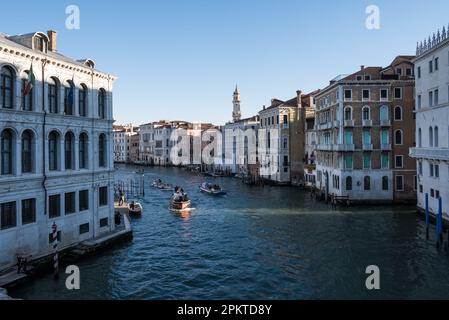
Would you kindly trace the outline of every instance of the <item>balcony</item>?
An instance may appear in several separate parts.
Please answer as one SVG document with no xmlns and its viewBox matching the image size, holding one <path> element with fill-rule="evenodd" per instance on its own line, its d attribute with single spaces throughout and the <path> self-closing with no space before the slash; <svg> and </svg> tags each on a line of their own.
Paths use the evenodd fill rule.
<svg viewBox="0 0 449 320">
<path fill-rule="evenodd" d="M 372 151 L 373 149 L 373 144 L 363 144 L 363 150 L 366 151 Z"/>
<path fill-rule="evenodd" d="M 344 127 L 354 127 L 354 120 L 345 120 L 344 123 Z"/>
<path fill-rule="evenodd" d="M 363 120 L 362 124 L 364 128 L 365 127 L 372 127 L 372 120 Z"/>
<path fill-rule="evenodd" d="M 438 160 L 445 161 L 449 161 L 449 149 L 447 148 L 411 148 L 410 151 L 410 157 L 415 158 L 422 158 Z"/>
<path fill-rule="evenodd" d="M 355 150 L 355 145 L 353 144 L 338 144 L 334 146 L 334 150 L 337 151 L 347 152 L 351 152 Z"/>
<path fill-rule="evenodd" d="M 383 144 L 382 142 L 381 146 L 381 150 L 386 151 L 391 151 L 392 149 L 392 148 L 391 144 Z"/>
<path fill-rule="evenodd" d="M 391 125 L 391 120 L 380 120 L 380 126 L 385 127 L 390 127 Z"/>
<path fill-rule="evenodd" d="M 333 126 L 334 128 L 338 128 L 340 125 L 340 121 L 338 120 L 334 120 L 333 122 Z"/>
<path fill-rule="evenodd" d="M 332 151 L 333 149 L 331 144 L 318 144 L 316 149 L 322 151 Z"/>
</svg>

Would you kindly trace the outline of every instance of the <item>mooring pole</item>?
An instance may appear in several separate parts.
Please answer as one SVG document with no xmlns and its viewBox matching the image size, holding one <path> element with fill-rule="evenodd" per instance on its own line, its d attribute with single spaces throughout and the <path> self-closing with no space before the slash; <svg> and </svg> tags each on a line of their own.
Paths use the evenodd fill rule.
<svg viewBox="0 0 449 320">
<path fill-rule="evenodd" d="M 425 212 L 426 230 L 426 239 L 429 239 L 429 196 L 427 192 L 425 195 Z"/>
<path fill-rule="evenodd" d="M 53 221 L 52 230 L 53 247 L 54 257 L 53 261 L 54 271 L 54 278 L 56 281 L 59 277 L 59 265 L 58 250 L 57 246 L 58 246 L 57 227 L 56 223 L 54 222 Z"/>
<path fill-rule="evenodd" d="M 443 233 L 444 229 L 442 211 L 442 199 L 440 196 L 438 200 L 439 202 L 438 214 L 439 224 L 439 229 L 438 240 L 440 243 L 440 245 L 443 245 Z"/>
</svg>

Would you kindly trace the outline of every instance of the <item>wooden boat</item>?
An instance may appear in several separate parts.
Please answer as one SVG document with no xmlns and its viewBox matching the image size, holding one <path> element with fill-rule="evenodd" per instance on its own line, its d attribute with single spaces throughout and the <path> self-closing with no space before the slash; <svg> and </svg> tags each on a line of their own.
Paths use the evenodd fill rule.
<svg viewBox="0 0 449 320">
<path fill-rule="evenodd" d="M 152 182 L 152 187 L 159 189 L 163 191 L 173 191 L 174 188 L 173 185 L 165 183 L 159 180 L 156 180 Z"/>
<path fill-rule="evenodd" d="M 128 204 L 128 211 L 130 215 L 131 216 L 135 216 L 140 217 L 142 214 L 142 209 L 143 211 L 142 205 L 138 202 L 132 202 Z"/>
<path fill-rule="evenodd" d="M 175 193 L 171 199 L 170 202 L 170 210 L 174 212 L 184 212 L 193 210 L 193 208 L 191 208 L 191 202 L 187 197 L 186 195 L 183 195 Z"/>
<path fill-rule="evenodd" d="M 216 196 L 220 195 L 224 195 L 227 193 L 223 190 L 222 190 L 220 186 L 215 184 L 215 185 L 210 183 L 204 182 L 205 183 L 201 184 L 199 188 L 200 188 L 201 192 L 206 193 L 210 195 L 214 195 Z"/>
</svg>

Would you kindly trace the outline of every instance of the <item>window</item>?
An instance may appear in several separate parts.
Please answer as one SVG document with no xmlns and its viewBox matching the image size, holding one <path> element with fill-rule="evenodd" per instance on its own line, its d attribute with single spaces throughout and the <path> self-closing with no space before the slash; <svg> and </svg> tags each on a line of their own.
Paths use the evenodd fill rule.
<svg viewBox="0 0 449 320">
<path fill-rule="evenodd" d="M 369 75 L 365 75 L 364 80 L 366 81 L 370 81 L 371 80 L 371 76 Z"/>
<path fill-rule="evenodd" d="M 350 100 L 348 101 L 352 100 L 352 90 L 348 89 L 347 88 L 344 92 L 344 96 L 345 100 Z"/>
<path fill-rule="evenodd" d="M 380 120 L 383 121 L 388 121 L 389 119 L 389 113 L 388 106 L 384 106 L 386 105 L 382 106 L 381 105 L 380 112 Z"/>
<path fill-rule="evenodd" d="M 402 75 L 402 68 L 396 68 L 396 74 L 400 76 Z"/>
<path fill-rule="evenodd" d="M 347 191 L 351 191 L 352 189 L 352 178 L 353 177 L 350 176 L 346 177 L 346 189 Z"/>
<path fill-rule="evenodd" d="M 80 88 L 78 93 L 79 95 L 79 115 L 83 117 L 86 117 L 87 115 L 87 101 L 88 103 L 87 96 L 87 87 L 83 84 L 81 84 L 81 88 Z"/>
<path fill-rule="evenodd" d="M 76 212 L 75 201 L 75 192 L 71 192 L 69 193 L 65 193 L 65 214 L 71 214 Z"/>
<path fill-rule="evenodd" d="M 368 106 L 366 106 L 364 107 L 363 108 L 362 114 L 363 120 L 370 120 L 370 108 Z"/>
<path fill-rule="evenodd" d="M 0 212 L 1 216 L 0 223 L 0 230 L 2 230 L 16 227 L 17 223 L 16 216 L 16 202 L 10 202 L 6 203 L 2 203 L 0 206 Z"/>
<path fill-rule="evenodd" d="M 395 144 L 398 145 L 402 145 L 403 143 L 403 135 L 402 130 L 396 130 L 395 133 Z"/>
<path fill-rule="evenodd" d="M 369 130 L 363 130 L 363 134 L 362 138 L 363 142 L 363 145 L 366 146 L 371 144 L 371 131 Z"/>
<path fill-rule="evenodd" d="M 69 132 L 65 135 L 64 145 L 65 151 L 65 169 L 68 170 L 73 170 L 74 168 L 74 151 L 73 153 L 74 147 L 74 138 L 73 133 Z"/>
<path fill-rule="evenodd" d="M 381 89 L 380 92 L 380 99 L 383 101 L 388 100 L 388 89 Z"/>
<path fill-rule="evenodd" d="M 79 168 L 81 169 L 85 169 L 89 166 L 87 164 L 88 162 L 88 138 L 86 133 L 81 133 L 79 137 Z"/>
<path fill-rule="evenodd" d="M 422 193 L 423 193 L 423 185 L 420 184 L 419 187 L 419 192 Z"/>
<path fill-rule="evenodd" d="M 395 106 L 394 113 L 395 117 L 395 121 L 401 121 L 402 119 L 402 107 L 398 106 L 396 108 Z"/>
<path fill-rule="evenodd" d="M 440 194 L 439 190 L 435 190 L 435 198 L 438 199 L 440 198 Z"/>
<path fill-rule="evenodd" d="M 99 188 L 99 206 L 107 206 L 108 204 L 108 187 L 106 186 L 104 186 Z"/>
<path fill-rule="evenodd" d="M 352 108 L 350 107 L 345 107 L 344 113 L 345 119 L 343 119 L 347 121 L 352 120 Z"/>
<path fill-rule="evenodd" d="M 348 169 L 352 169 L 353 167 L 353 159 L 352 155 L 348 154 L 347 153 L 344 157 L 344 163 L 345 167 L 343 168 Z"/>
<path fill-rule="evenodd" d="M 59 101 L 58 97 L 59 85 L 59 81 L 55 78 L 53 77 L 49 79 L 48 84 L 48 94 L 49 112 L 52 113 L 58 113 L 59 111 L 58 103 Z"/>
<path fill-rule="evenodd" d="M 418 67 L 417 70 L 418 78 L 421 78 L 421 67 Z"/>
<path fill-rule="evenodd" d="M 434 64 L 435 68 L 434 66 L 435 71 L 438 71 L 439 69 L 439 59 L 437 56 L 434 61 Z"/>
<path fill-rule="evenodd" d="M 106 93 L 104 89 L 100 89 L 98 93 L 98 115 L 100 119 L 105 119 L 106 117 Z"/>
<path fill-rule="evenodd" d="M 35 203 L 36 205 L 36 200 L 34 199 L 24 199 L 26 200 L 22 200 L 22 225 L 24 225 L 36 222 L 36 208 Z"/>
<path fill-rule="evenodd" d="M 59 194 L 57 195 L 53 195 L 49 196 L 49 201 L 48 199 L 49 205 L 48 207 L 49 211 L 49 218 L 52 218 L 59 217 L 61 214 L 60 208 L 61 210 L 60 201 L 60 196 Z"/>
<path fill-rule="evenodd" d="M 344 143 L 347 145 L 349 145 L 353 144 L 353 132 L 350 130 L 345 130 L 344 135 L 344 140 L 345 138 Z"/>
<path fill-rule="evenodd" d="M 422 105 L 422 97 L 423 96 L 419 95 L 417 97 L 417 105 L 418 109 L 421 109 Z"/>
<path fill-rule="evenodd" d="M 356 78 L 357 81 L 362 81 L 363 79 L 364 78 L 360 75 L 356 76 Z"/>
<path fill-rule="evenodd" d="M 371 181 L 370 176 L 365 176 L 364 179 L 364 189 L 365 191 L 369 191 L 371 189 L 371 185 L 370 187 L 371 183 L 370 183 Z"/>
<path fill-rule="evenodd" d="M 99 150 L 98 148 L 99 156 L 99 167 L 106 167 L 106 138 L 104 134 L 100 134 L 99 139 Z"/>
<path fill-rule="evenodd" d="M 433 91 L 430 91 L 429 94 L 429 107 L 432 107 L 434 102 L 433 97 Z"/>
<path fill-rule="evenodd" d="M 86 224 L 81 224 L 79 227 L 79 232 L 80 236 L 82 234 L 88 233 L 89 231 L 89 223 L 84 223 Z"/>
<path fill-rule="evenodd" d="M 412 69 L 410 68 L 406 68 L 406 76 L 412 76 L 413 74 Z"/>
<path fill-rule="evenodd" d="M 439 104 L 439 91 L 437 88 L 434 92 L 434 106 L 438 106 Z"/>
<path fill-rule="evenodd" d="M 388 191 L 389 189 L 389 181 L 388 176 L 383 176 L 382 179 L 382 190 L 384 191 Z"/>
<path fill-rule="evenodd" d="M 435 178 L 439 178 L 439 165 L 435 164 L 434 167 L 434 176 Z"/>
<path fill-rule="evenodd" d="M 387 153 L 382 153 L 381 156 L 381 168 L 384 169 L 389 169 L 390 165 L 389 164 L 389 154 Z"/>
<path fill-rule="evenodd" d="M 41 36 L 35 36 L 33 39 L 33 46 L 34 50 L 37 50 L 46 53 L 46 43 L 45 39 Z"/>
<path fill-rule="evenodd" d="M 404 191 L 404 177 L 402 176 L 396 176 L 396 191 Z"/>
<path fill-rule="evenodd" d="M 434 147 L 438 148 L 439 146 L 439 139 L 438 128 L 436 125 L 434 128 Z"/>
<path fill-rule="evenodd" d="M 434 177 L 434 167 L 433 163 L 429 163 L 429 175 L 430 177 Z"/>
<path fill-rule="evenodd" d="M 79 210 L 80 212 L 85 211 L 89 209 L 89 191 L 87 190 L 83 190 L 79 192 Z"/>
<path fill-rule="evenodd" d="M 14 87 L 15 79 L 14 72 L 12 68 L 6 66 L 1 68 L 0 77 L 0 103 L 2 108 L 14 109 Z"/>
<path fill-rule="evenodd" d="M 13 174 L 13 134 L 11 130 L 10 129 L 6 129 L 2 132 L 1 137 L 1 173 L 2 175 L 6 175 Z"/>
<path fill-rule="evenodd" d="M 433 140 L 434 142 L 433 133 L 433 128 L 431 127 L 429 127 L 429 147 L 433 147 Z"/>
<path fill-rule="evenodd" d="M 363 169 L 371 169 L 371 155 L 369 154 L 364 154 L 363 157 Z"/>
<path fill-rule="evenodd" d="M 370 90 L 368 89 L 363 89 L 362 94 L 362 98 L 364 101 L 368 101 L 370 98 Z"/>
<path fill-rule="evenodd" d="M 26 79 L 22 79 L 22 110 L 27 111 L 32 111 L 33 107 L 33 89 L 31 85 L 29 88 L 27 88 L 29 72 L 31 71 L 25 71 L 27 77 Z"/>
<path fill-rule="evenodd" d="M 33 133 L 29 130 L 27 130 L 23 132 L 22 137 L 22 173 L 28 173 L 32 172 L 33 168 Z"/>
<path fill-rule="evenodd" d="M 49 134 L 49 170 L 52 171 L 58 170 L 58 153 L 59 135 L 57 132 L 53 131 Z"/>
<path fill-rule="evenodd" d="M 394 91 L 394 98 L 397 99 L 402 99 L 402 88 L 395 88 Z"/>
<path fill-rule="evenodd" d="M 283 149 L 287 149 L 288 147 L 288 140 L 289 139 L 285 138 L 283 140 Z"/>
<path fill-rule="evenodd" d="M 283 166 L 288 166 L 289 165 L 288 156 L 284 156 L 283 159 Z"/>
<path fill-rule="evenodd" d="M 381 143 L 382 145 L 386 145 L 389 144 L 389 130 L 387 129 L 382 129 L 381 132 Z"/>
<path fill-rule="evenodd" d="M 433 71 L 433 61 L 431 61 L 433 60 L 429 61 L 429 73 L 432 73 Z"/>
<path fill-rule="evenodd" d="M 419 175 L 422 175 L 423 173 L 423 165 L 422 161 L 419 161 L 418 164 L 418 171 Z"/>
<path fill-rule="evenodd" d="M 68 86 L 65 86 L 64 89 L 64 113 L 67 115 L 73 115 L 74 107 L 73 109 L 74 99 L 74 86 L 72 81 L 67 81 Z"/>
<path fill-rule="evenodd" d="M 288 124 L 288 115 L 284 114 L 283 117 L 283 122 L 284 124 Z"/>
<path fill-rule="evenodd" d="M 107 217 L 105 218 L 100 219 L 100 228 L 108 226 L 108 219 Z"/>
<path fill-rule="evenodd" d="M 397 156 L 395 156 L 395 167 L 398 168 L 403 168 L 403 156 L 401 155 Z"/>
<path fill-rule="evenodd" d="M 422 147 L 422 131 L 420 127 L 418 130 L 418 147 Z"/>
</svg>

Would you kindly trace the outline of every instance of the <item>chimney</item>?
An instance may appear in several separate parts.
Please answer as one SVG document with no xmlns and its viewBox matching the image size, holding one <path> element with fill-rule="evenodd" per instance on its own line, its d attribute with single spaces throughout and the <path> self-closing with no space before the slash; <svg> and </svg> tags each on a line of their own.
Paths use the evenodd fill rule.
<svg viewBox="0 0 449 320">
<path fill-rule="evenodd" d="M 361 65 L 361 70 L 364 70 L 365 68 L 365 66 L 363 65 Z"/>
<path fill-rule="evenodd" d="M 57 50 L 57 32 L 52 30 L 46 31 L 49 38 L 49 44 L 48 49 L 53 52 L 56 52 Z"/>
<path fill-rule="evenodd" d="M 297 100 L 298 108 L 301 108 L 302 106 L 302 91 L 300 90 L 298 90 L 296 91 L 297 95 Z"/>
</svg>

